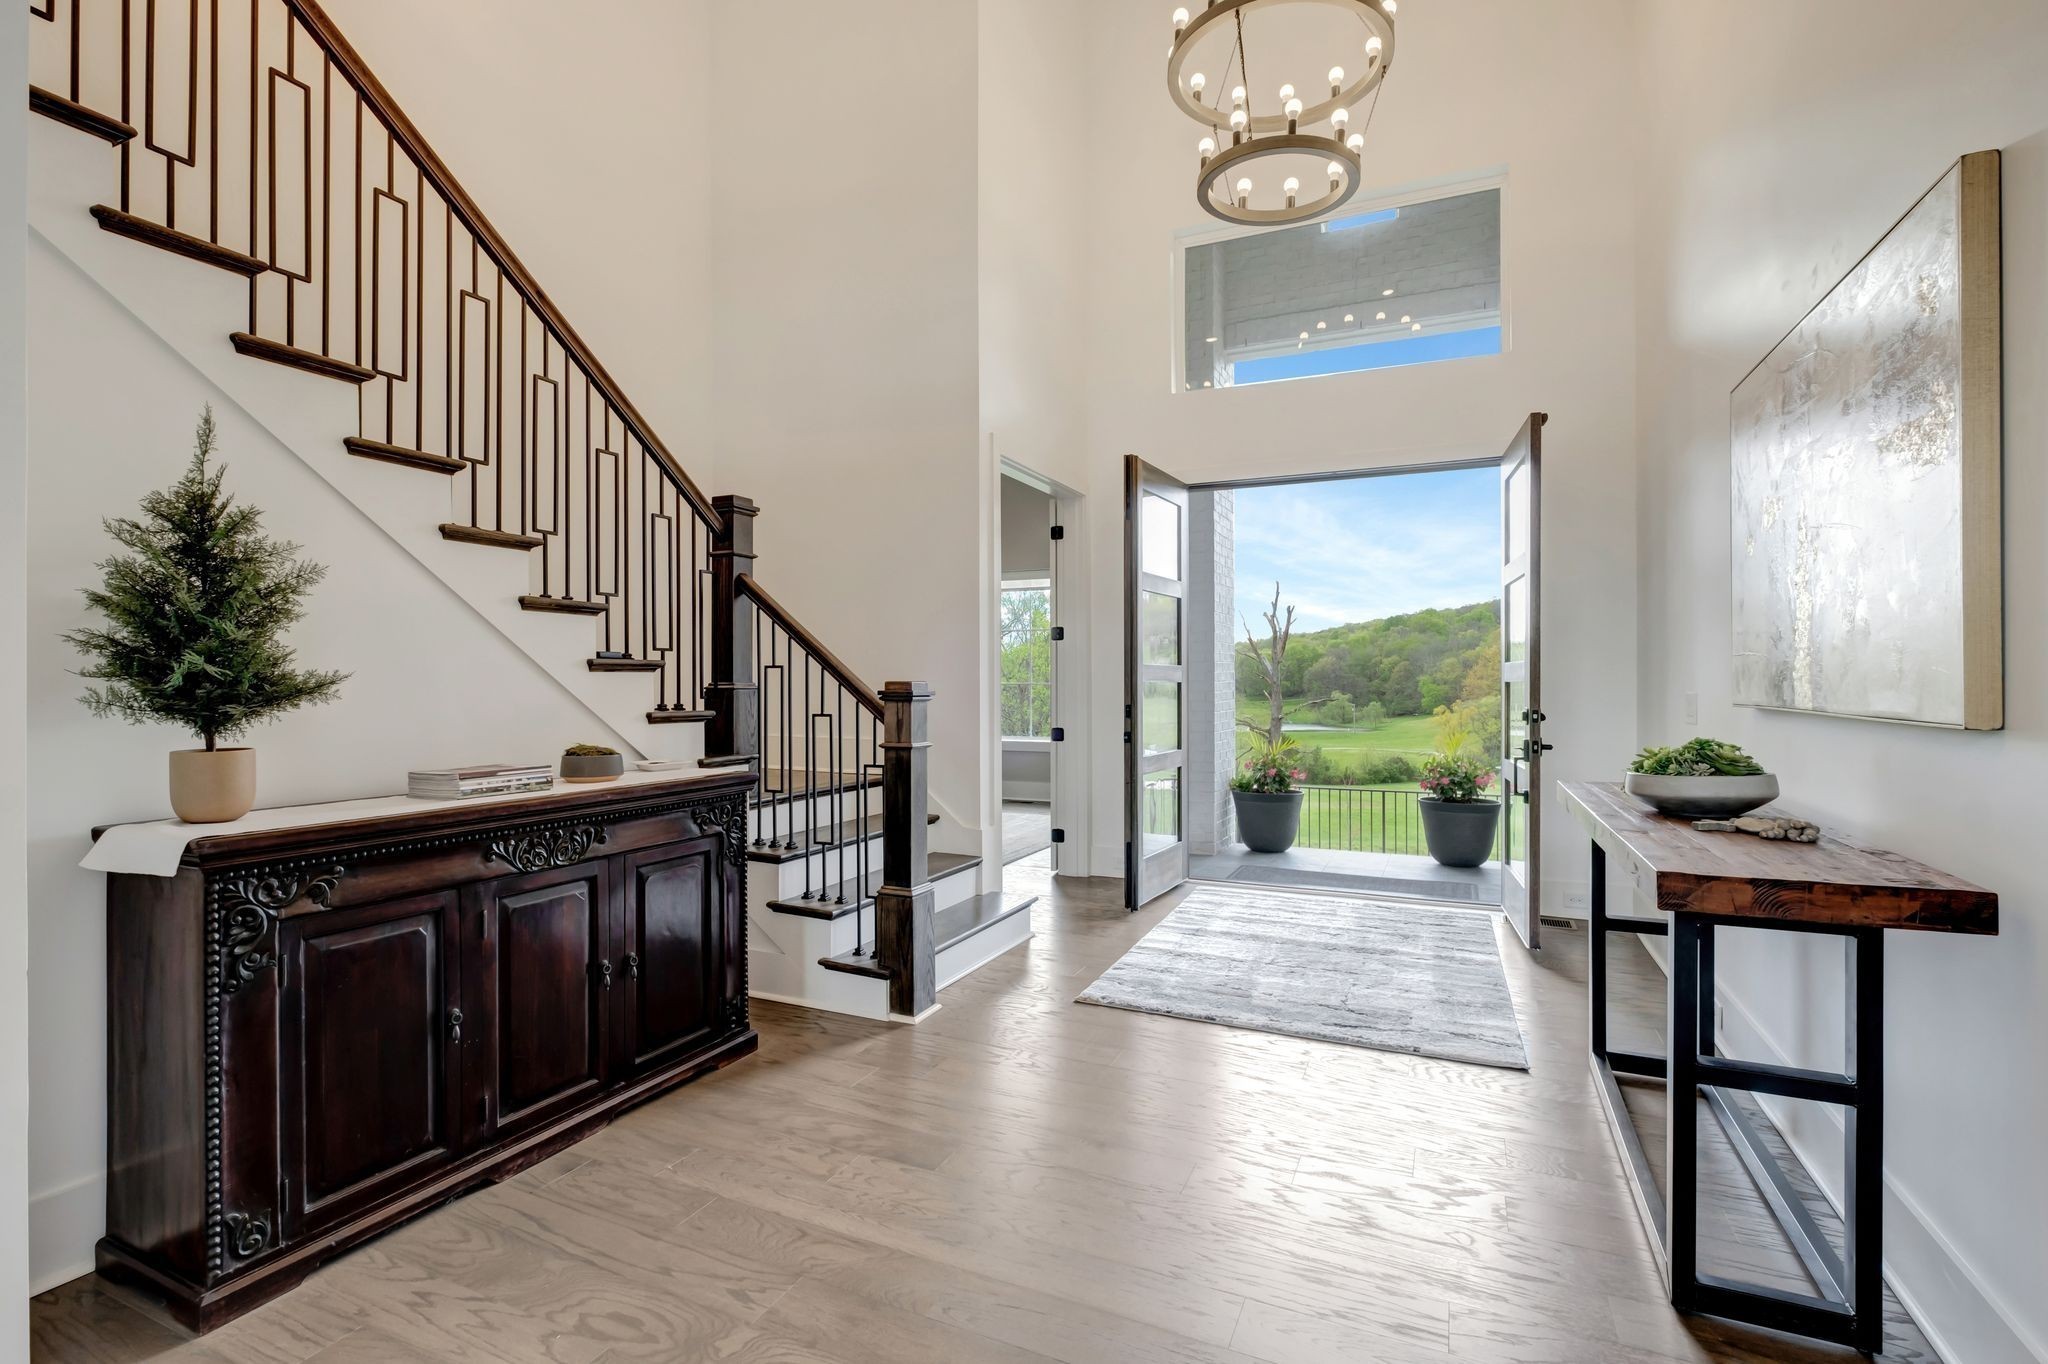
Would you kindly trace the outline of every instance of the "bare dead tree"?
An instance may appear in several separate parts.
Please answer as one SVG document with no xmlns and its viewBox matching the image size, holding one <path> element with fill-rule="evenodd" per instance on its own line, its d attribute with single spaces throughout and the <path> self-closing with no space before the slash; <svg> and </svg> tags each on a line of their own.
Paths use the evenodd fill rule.
<svg viewBox="0 0 2048 1364">
<path fill-rule="evenodd" d="M 1239 717 L 1239 724 L 1272 746 L 1278 746 L 1284 735 L 1284 723 L 1288 716 L 1306 707 L 1323 704 L 1328 698 L 1301 701 L 1291 708 L 1284 705 L 1282 669 L 1295 618 L 1295 607 L 1289 604 L 1282 613 L 1280 584 L 1276 582 L 1273 603 L 1263 615 L 1270 634 L 1267 649 L 1263 651 L 1248 622 L 1240 618 L 1246 632 L 1247 643 L 1262 672 L 1269 706 L 1269 719 L 1263 724 Z"/>
</svg>

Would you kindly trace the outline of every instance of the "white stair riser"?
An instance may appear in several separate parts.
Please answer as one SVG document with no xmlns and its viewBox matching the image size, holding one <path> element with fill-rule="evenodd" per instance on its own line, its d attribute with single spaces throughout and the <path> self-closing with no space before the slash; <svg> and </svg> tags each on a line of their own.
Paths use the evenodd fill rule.
<svg viewBox="0 0 2048 1364">
<path fill-rule="evenodd" d="M 936 960 L 936 986 L 941 990 L 1032 938 L 1031 909 L 1026 908 L 995 925 L 939 953 Z"/>
</svg>

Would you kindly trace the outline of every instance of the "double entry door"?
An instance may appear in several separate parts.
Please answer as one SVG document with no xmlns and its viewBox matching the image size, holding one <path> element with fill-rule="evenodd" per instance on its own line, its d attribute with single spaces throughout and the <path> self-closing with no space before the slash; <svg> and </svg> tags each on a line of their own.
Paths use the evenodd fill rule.
<svg viewBox="0 0 2048 1364">
<path fill-rule="evenodd" d="M 724 1017 L 722 940 L 727 925 L 721 840 L 709 837 L 338 911 L 291 917 L 280 924 L 279 1065 L 284 1232 L 287 1237 L 346 1218 L 461 1156 L 562 1117 L 605 1090 L 680 1060 L 714 1040 Z"/>
<path fill-rule="evenodd" d="M 1134 910 L 1187 879 L 1189 862 L 1185 829 L 1188 541 L 1189 486 L 1133 455 L 1126 458 L 1125 727 L 1126 761 L 1126 906 Z M 1538 946 L 1540 929 L 1540 795 L 1543 752 L 1540 656 L 1540 470 L 1544 413 L 1532 413 L 1500 458 L 1501 584 L 1500 751 L 1497 755 L 1502 812 L 1502 895 L 1504 912 L 1526 946 Z"/>
</svg>

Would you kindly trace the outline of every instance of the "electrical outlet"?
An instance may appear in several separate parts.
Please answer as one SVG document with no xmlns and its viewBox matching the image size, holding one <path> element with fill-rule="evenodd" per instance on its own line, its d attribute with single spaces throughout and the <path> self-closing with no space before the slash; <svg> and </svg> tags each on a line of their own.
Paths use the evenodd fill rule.
<svg viewBox="0 0 2048 1364">
<path fill-rule="evenodd" d="M 1699 697 L 1697 692 L 1685 692 L 1682 699 L 1683 722 L 1688 725 L 1696 725 L 1699 721 Z"/>
<path fill-rule="evenodd" d="M 1583 915 L 1589 913 L 1589 896 L 1587 890 L 1566 890 L 1563 899 L 1564 907 L 1569 912 Z"/>
</svg>

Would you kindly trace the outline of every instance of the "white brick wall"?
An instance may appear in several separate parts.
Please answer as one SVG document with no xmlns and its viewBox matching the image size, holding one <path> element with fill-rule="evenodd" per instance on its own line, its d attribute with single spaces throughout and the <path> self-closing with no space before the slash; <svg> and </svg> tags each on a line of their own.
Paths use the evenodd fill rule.
<svg viewBox="0 0 2048 1364">
<path fill-rule="evenodd" d="M 1186 832 L 1192 854 L 1212 853 L 1235 840 L 1228 780 L 1234 768 L 1234 642 L 1236 631 L 1234 599 L 1234 492 L 1197 490 L 1190 494 L 1190 556 L 1184 649 L 1188 674 L 1185 790 Z"/>
</svg>

